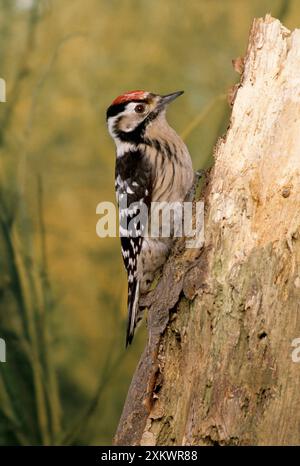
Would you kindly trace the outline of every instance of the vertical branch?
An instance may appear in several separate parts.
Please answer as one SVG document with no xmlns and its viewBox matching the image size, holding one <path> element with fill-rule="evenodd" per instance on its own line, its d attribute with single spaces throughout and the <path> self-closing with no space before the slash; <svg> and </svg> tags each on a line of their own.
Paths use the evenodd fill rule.
<svg viewBox="0 0 300 466">
<path fill-rule="evenodd" d="M 49 407 L 50 424 L 52 440 L 55 444 L 55 440 L 60 433 L 61 425 L 61 409 L 56 374 L 53 365 L 49 343 L 50 340 L 48 319 L 49 313 L 53 306 L 51 295 L 51 290 L 48 271 L 48 266 L 46 244 L 46 232 L 44 214 L 44 192 L 41 174 L 37 178 L 38 191 L 37 195 L 38 201 L 38 217 L 40 237 L 40 251 L 41 263 L 40 274 L 42 293 L 41 339 L 41 344 L 43 352 L 46 377 L 45 389 Z"/>
</svg>

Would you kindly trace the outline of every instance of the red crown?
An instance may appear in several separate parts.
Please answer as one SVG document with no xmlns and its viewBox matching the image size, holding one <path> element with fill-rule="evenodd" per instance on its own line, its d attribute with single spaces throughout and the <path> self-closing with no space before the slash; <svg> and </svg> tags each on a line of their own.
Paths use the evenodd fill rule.
<svg viewBox="0 0 300 466">
<path fill-rule="evenodd" d="M 118 96 L 112 103 L 112 105 L 115 105 L 123 103 L 128 101 L 137 100 L 142 100 L 146 98 L 148 94 L 148 93 L 142 90 L 135 90 L 133 91 L 127 92 L 122 95 Z"/>
</svg>

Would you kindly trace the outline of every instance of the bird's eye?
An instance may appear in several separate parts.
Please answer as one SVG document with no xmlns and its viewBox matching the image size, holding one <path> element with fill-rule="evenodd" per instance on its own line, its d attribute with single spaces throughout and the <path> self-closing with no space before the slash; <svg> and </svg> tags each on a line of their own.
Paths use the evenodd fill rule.
<svg viewBox="0 0 300 466">
<path fill-rule="evenodd" d="M 138 113 L 143 113 L 145 110 L 145 105 L 143 104 L 139 104 L 135 106 L 135 112 Z"/>
</svg>

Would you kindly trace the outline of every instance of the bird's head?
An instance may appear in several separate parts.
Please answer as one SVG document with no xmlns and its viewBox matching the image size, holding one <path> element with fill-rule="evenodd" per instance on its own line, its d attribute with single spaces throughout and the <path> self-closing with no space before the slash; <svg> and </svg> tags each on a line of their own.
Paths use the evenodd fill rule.
<svg viewBox="0 0 300 466">
<path fill-rule="evenodd" d="M 153 125 L 161 123 L 160 116 L 164 118 L 166 106 L 183 93 L 183 90 L 162 96 L 145 91 L 138 90 L 125 93 L 114 100 L 107 110 L 107 121 L 110 134 L 115 140 L 126 142 L 141 142 L 149 124 Z"/>
</svg>

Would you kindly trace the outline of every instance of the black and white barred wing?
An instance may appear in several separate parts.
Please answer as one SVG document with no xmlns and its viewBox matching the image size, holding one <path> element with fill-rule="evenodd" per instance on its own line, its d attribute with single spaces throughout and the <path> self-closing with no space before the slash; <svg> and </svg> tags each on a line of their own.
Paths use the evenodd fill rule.
<svg viewBox="0 0 300 466">
<path fill-rule="evenodd" d="M 117 199 L 119 207 L 119 224 L 122 254 L 128 277 L 128 325 L 127 330 L 126 345 L 131 343 L 136 325 L 139 319 L 138 311 L 139 307 L 138 305 L 140 290 L 140 286 L 138 274 L 138 268 L 141 251 L 148 220 L 148 210 L 150 206 L 150 200 L 149 181 L 143 172 L 139 176 L 131 177 L 127 177 L 125 173 L 118 169 L 118 164 L 116 170 L 116 185 Z"/>
</svg>

